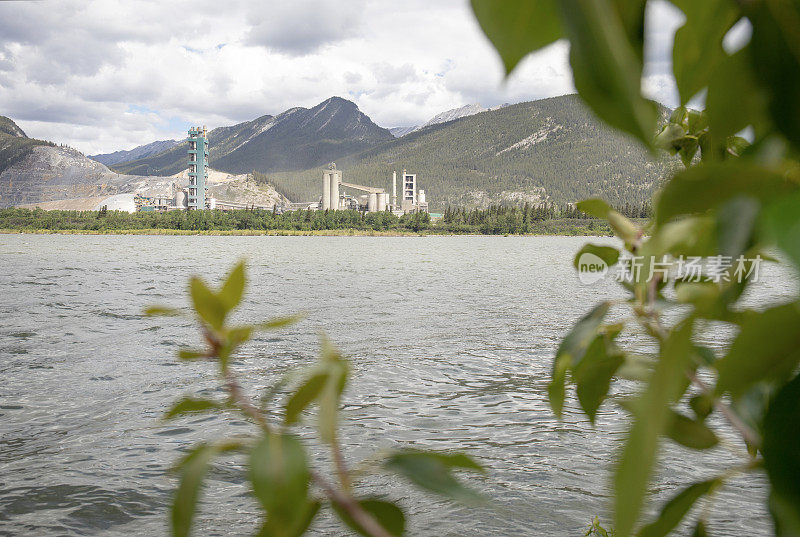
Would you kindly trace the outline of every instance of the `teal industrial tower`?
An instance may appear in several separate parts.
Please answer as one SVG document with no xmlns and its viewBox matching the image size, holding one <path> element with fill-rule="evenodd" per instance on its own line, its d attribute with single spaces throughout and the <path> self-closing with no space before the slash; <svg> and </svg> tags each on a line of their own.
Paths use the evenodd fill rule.
<svg viewBox="0 0 800 537">
<path fill-rule="evenodd" d="M 202 210 L 206 209 L 206 184 L 208 176 L 208 147 L 207 132 L 205 126 L 203 128 L 197 127 L 190 128 L 188 132 L 189 153 L 189 181 L 187 205 L 189 210 Z"/>
</svg>

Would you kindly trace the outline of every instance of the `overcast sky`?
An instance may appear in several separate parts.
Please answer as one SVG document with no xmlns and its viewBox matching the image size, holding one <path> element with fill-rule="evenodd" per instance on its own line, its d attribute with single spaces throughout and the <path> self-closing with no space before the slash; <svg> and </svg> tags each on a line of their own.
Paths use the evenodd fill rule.
<svg viewBox="0 0 800 537">
<path fill-rule="evenodd" d="M 335 94 L 353 101 L 378 124 L 385 127 L 416 125 L 443 111 L 471 103 L 494 106 L 574 92 L 565 43 L 558 43 L 526 59 L 505 83 L 500 60 L 480 30 L 465 0 L 191 0 L 46 1 L 0 1 L 0 114 L 13 118 L 31 136 L 68 144 L 88 154 L 126 149 L 156 140 L 184 137 L 189 125 L 225 126 L 298 106 L 310 107 Z M 676 97 L 668 53 L 673 34 L 684 16 L 663 1 L 648 8 L 648 47 L 644 90 L 666 105 L 675 105 Z"/>
</svg>

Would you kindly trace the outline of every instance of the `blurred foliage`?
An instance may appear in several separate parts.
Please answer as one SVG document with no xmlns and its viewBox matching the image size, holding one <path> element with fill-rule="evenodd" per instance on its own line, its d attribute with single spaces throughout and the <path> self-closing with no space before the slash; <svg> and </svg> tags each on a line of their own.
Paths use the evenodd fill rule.
<svg viewBox="0 0 800 537">
<path fill-rule="evenodd" d="M 648 149 L 678 154 L 686 169 L 676 173 L 655 196 L 653 219 L 641 227 L 596 198 L 577 205 L 582 211 L 607 220 L 624 245 L 614 253 L 594 244 L 583 249 L 614 265 L 623 254 L 644 259 L 644 270 L 623 283 L 626 300 L 601 303 L 577 323 L 558 348 L 549 392 L 552 409 L 560 416 L 569 384 L 575 384 L 580 407 L 592 421 L 603 421 L 597 410 L 611 398 L 631 414 L 631 424 L 614 469 L 614 525 L 618 536 L 664 536 L 683 524 L 697 502 L 708 503 L 694 524 L 694 535 L 705 535 L 714 492 L 739 473 L 765 474 L 770 486 L 769 506 L 777 536 L 800 536 L 800 330 L 800 303 L 796 297 L 777 303 L 762 302 L 752 309 L 742 305 L 739 298 L 752 283 L 752 261 L 745 261 L 746 279 L 735 278 L 733 264 L 721 278 L 694 282 L 653 270 L 655 264 L 688 256 L 753 260 L 777 249 L 796 270 L 800 265 L 800 168 L 797 160 L 800 147 L 800 3 L 795 0 L 670 0 L 686 16 L 673 44 L 673 68 L 682 104 L 659 130 L 653 104 L 640 93 L 647 0 L 471 0 L 482 29 L 496 47 L 509 73 L 525 55 L 562 38 L 570 42 L 570 63 L 580 97 L 608 124 L 634 136 Z M 741 460 L 723 473 L 688 485 L 662 507 L 660 515 L 647 525 L 640 521 L 662 443 L 669 440 L 688 450 L 719 449 L 720 430 L 707 418 L 718 415 L 740 439 L 740 445 L 727 445 Z M 697 344 L 698 335 L 725 326 L 736 334 L 728 349 L 717 353 Z M 753 32 L 736 51 L 724 41 L 735 24 L 749 26 Z M 633 400 L 610 397 L 622 378 L 641 386 Z M 624 347 L 616 337 L 629 324 L 637 325 L 635 343 Z M 611 311 L 628 313 L 628 323 L 610 322 Z M 635 352 L 649 344 L 659 350 L 651 359 Z M 705 110 L 694 110 L 687 105 L 705 100 Z"/>
<path fill-rule="evenodd" d="M 205 344 L 201 349 L 181 349 L 177 357 L 183 361 L 205 361 L 215 367 L 226 396 L 222 398 L 183 397 L 164 414 L 165 421 L 204 413 L 221 412 L 236 414 L 252 423 L 252 432 L 197 445 L 190 449 L 176 466 L 179 482 L 171 510 L 172 534 L 177 537 L 190 535 L 204 481 L 211 465 L 221 457 L 230 454 L 244 454 L 247 460 L 250 491 L 262 511 L 262 524 L 256 535 L 260 537 L 294 537 L 304 534 L 321 509 L 331 508 L 345 527 L 359 534 L 374 537 L 399 537 L 405 534 L 406 520 L 401 506 L 391 499 L 360 495 L 357 484 L 372 472 L 388 472 L 401 476 L 419 488 L 451 499 L 473 504 L 481 500 L 481 496 L 457 479 L 456 471 L 483 472 L 482 467 L 465 454 L 404 449 L 376 453 L 361 464 L 357 472 L 350 469 L 339 441 L 340 409 L 350 375 L 350 363 L 327 339 L 323 338 L 321 355 L 315 364 L 302 371 L 272 379 L 273 385 L 265 390 L 260 404 L 250 398 L 247 387 L 241 384 L 235 368 L 236 353 L 258 332 L 284 328 L 300 320 L 302 316 L 274 319 L 261 324 L 231 325 L 230 318 L 243 300 L 247 280 L 244 263 L 238 263 L 218 289 L 210 288 L 199 276 L 190 279 L 191 314 L 170 307 L 154 306 L 145 311 L 146 315 L 171 317 L 189 315 L 197 321 Z M 328 446 L 332 468 L 326 473 L 319 462 L 310 456 L 299 436 L 291 431 L 300 424 L 312 407 L 316 407 L 317 446 Z M 278 413 L 265 407 L 285 393 L 285 401 Z"/>
</svg>

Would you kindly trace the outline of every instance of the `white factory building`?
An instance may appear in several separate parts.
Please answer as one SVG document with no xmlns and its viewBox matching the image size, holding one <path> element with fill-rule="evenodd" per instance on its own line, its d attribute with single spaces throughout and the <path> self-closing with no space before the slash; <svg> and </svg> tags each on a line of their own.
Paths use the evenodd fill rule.
<svg viewBox="0 0 800 537">
<path fill-rule="evenodd" d="M 322 195 L 317 206 L 320 210 L 355 210 L 371 212 L 378 212 L 389 211 L 399 214 L 421 211 L 428 212 L 428 203 L 426 202 L 425 191 L 417 188 L 417 175 L 403 171 L 400 177 L 400 199 L 397 194 L 398 180 L 396 171 L 392 175 L 392 189 L 391 198 L 383 188 L 360 185 L 343 181 L 343 171 L 337 170 L 334 162 L 323 172 L 322 189 Z M 364 193 L 356 196 L 347 194 L 346 189 L 350 189 Z"/>
</svg>

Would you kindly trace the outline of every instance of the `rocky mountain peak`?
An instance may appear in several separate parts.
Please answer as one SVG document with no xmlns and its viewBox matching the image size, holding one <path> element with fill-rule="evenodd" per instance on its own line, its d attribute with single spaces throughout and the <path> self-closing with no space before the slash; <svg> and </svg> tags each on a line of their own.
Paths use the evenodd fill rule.
<svg viewBox="0 0 800 537">
<path fill-rule="evenodd" d="M 23 138 L 27 138 L 27 136 L 24 132 L 14 121 L 9 118 L 4 116 L 0 116 L 0 134 L 6 134 L 14 137 Z"/>
</svg>

